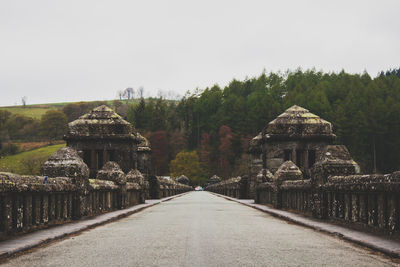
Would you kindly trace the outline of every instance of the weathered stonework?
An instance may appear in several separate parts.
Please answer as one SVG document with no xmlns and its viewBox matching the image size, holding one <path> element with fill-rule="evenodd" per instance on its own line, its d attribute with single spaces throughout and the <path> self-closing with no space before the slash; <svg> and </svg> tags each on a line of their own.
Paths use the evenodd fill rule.
<svg viewBox="0 0 400 267">
<path fill-rule="evenodd" d="M 128 184 L 137 184 L 139 187 L 139 197 L 140 203 L 144 203 L 146 198 L 147 200 L 149 197 L 148 193 L 149 189 L 149 183 L 139 170 L 133 169 L 126 175 L 126 177 Z"/>
<path fill-rule="evenodd" d="M 107 180 L 112 181 L 119 185 L 125 185 L 127 181 L 126 177 L 124 173 L 116 162 L 115 162 L 110 161 L 106 163 L 102 169 L 98 171 L 97 175 L 97 179 L 102 180 Z"/>
<path fill-rule="evenodd" d="M 335 137 L 332 131 L 332 124 L 300 107 L 294 105 L 267 125 L 262 132 L 250 141 L 249 148 L 249 169 L 248 194 L 251 198 L 256 191 L 254 198 L 257 203 L 267 204 L 280 209 L 292 210 L 321 219 L 343 222 L 353 227 L 394 234 L 400 234 L 400 219 L 398 207 L 400 200 L 400 172 L 383 175 L 357 175 L 360 171 L 358 164 L 354 161 L 346 147 L 342 145 L 331 145 Z M 205 189 L 238 198 L 237 189 L 240 185 L 240 180 L 234 178 L 209 186 Z"/>
<path fill-rule="evenodd" d="M 221 178 L 216 175 L 214 175 L 209 179 L 208 184 L 209 185 L 216 184 L 221 182 Z"/>
<path fill-rule="evenodd" d="M 138 133 L 137 132 L 137 137 L 139 141 L 137 151 L 137 168 L 142 174 L 146 176 L 150 175 L 151 165 L 151 151 L 150 142 L 144 137 Z"/>
<path fill-rule="evenodd" d="M 290 161 L 285 161 L 279 168 L 275 173 L 274 178 L 275 181 L 280 182 L 290 180 L 302 180 L 303 176 L 301 171 L 294 163 Z"/>
<path fill-rule="evenodd" d="M 189 181 L 190 182 L 188 178 L 186 176 L 182 175 L 176 179 L 177 182 L 185 185 L 189 185 Z"/>
<path fill-rule="evenodd" d="M 319 158 L 323 148 L 327 145 L 331 144 L 336 137 L 332 131 L 332 124 L 311 113 L 307 110 L 298 106 L 292 106 L 265 127 L 262 132 L 262 147 L 264 163 L 264 167 L 274 173 L 282 163 L 289 160 L 294 163 L 304 172 L 305 176 L 309 176 L 308 171 L 314 164 L 317 158 Z"/>
<path fill-rule="evenodd" d="M 239 198 L 247 198 L 247 191 L 248 187 L 247 182 L 248 182 L 248 178 L 247 176 L 239 177 L 241 176 L 237 177 L 236 177 L 216 183 L 209 183 L 209 184 L 206 188 L 207 191 L 209 191 L 217 193 L 234 197 Z M 216 177 L 213 176 L 215 180 Z"/>
<path fill-rule="evenodd" d="M 142 203 L 149 198 L 149 171 L 144 175 L 137 167 L 145 171 L 149 170 L 150 158 L 151 151 L 149 142 L 135 131 L 132 126 L 106 106 L 100 106 L 77 120 L 69 124 L 69 131 L 65 138 L 67 142 L 67 147 L 61 149 L 52 155 L 44 164 L 41 169 L 44 176 L 24 176 L 8 173 L 0 173 L 0 240 L 8 238 L 17 232 L 27 232 L 52 225 L 64 223 L 74 219 L 90 216 Z M 152 190 L 158 192 L 157 198 L 168 196 L 192 190 L 189 186 L 157 177 Z"/>
<path fill-rule="evenodd" d="M 131 124 L 123 119 L 111 109 L 103 105 L 94 109 L 90 112 L 82 116 L 78 119 L 68 124 L 69 129 L 64 139 L 66 140 L 68 146 L 76 149 L 81 157 L 88 166 L 90 170 L 90 178 L 96 177 L 98 171 L 109 161 L 113 161 L 117 163 L 125 173 L 137 167 L 137 156 L 138 144 L 143 139 L 139 139 L 136 131 Z"/>
<path fill-rule="evenodd" d="M 250 141 L 248 151 L 248 165 L 249 169 L 248 190 L 248 194 L 250 198 L 255 198 L 256 194 L 256 189 L 259 184 L 259 179 L 257 179 L 257 176 L 263 168 L 262 151 L 262 133 L 260 133 Z"/>
</svg>

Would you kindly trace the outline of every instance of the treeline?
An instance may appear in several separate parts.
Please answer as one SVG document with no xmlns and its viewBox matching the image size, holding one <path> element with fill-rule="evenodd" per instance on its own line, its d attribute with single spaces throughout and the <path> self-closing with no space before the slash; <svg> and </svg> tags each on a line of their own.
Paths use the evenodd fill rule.
<svg viewBox="0 0 400 267">
<path fill-rule="evenodd" d="M 67 129 L 67 123 L 77 118 L 81 115 L 89 111 L 93 108 L 106 102 L 82 102 L 78 103 L 67 104 L 62 109 L 50 109 L 42 115 L 40 119 L 37 119 L 19 114 L 14 114 L 4 109 L 0 109 L 0 156 L 11 155 L 18 152 L 18 146 L 14 143 L 19 142 L 48 141 L 46 142 L 52 143 L 53 141 L 62 139 Z"/>
<path fill-rule="evenodd" d="M 199 166 L 196 181 L 202 183 L 204 179 L 214 174 L 226 178 L 247 173 L 246 151 L 249 140 L 256 135 L 272 120 L 290 106 L 295 104 L 303 107 L 333 123 L 335 133 L 338 137 L 337 143 L 345 144 L 364 172 L 375 171 L 385 173 L 400 169 L 400 69 L 383 72 L 374 79 L 367 74 L 350 74 L 343 71 L 339 73 L 327 73 L 310 70 L 305 71 L 299 70 L 282 73 L 263 73 L 259 76 L 241 81 L 235 79 L 222 89 L 217 85 L 187 94 L 178 101 L 167 100 L 160 98 L 115 100 L 111 102 L 84 102 L 69 104 L 58 110 L 49 111 L 39 120 L 12 114 L 6 111 L 0 111 L 0 143 L 6 144 L 16 140 L 60 139 L 65 132 L 67 123 L 86 113 L 96 106 L 107 104 L 131 123 L 151 142 L 153 154 L 153 169 L 158 175 L 179 174 L 177 170 L 185 169 L 181 165 Z M 196 151 L 197 157 L 192 154 L 183 154 L 177 157 L 178 153 L 184 151 Z M 173 171 L 169 162 L 175 159 Z M 142 87 L 139 95 L 144 96 Z M 187 162 L 194 159 L 199 163 Z"/>
<path fill-rule="evenodd" d="M 155 157 L 157 153 L 170 156 L 161 162 L 156 162 L 155 167 L 162 174 L 168 174 L 168 162 L 173 159 L 182 147 L 188 151 L 197 150 L 202 168 L 207 175 L 216 173 L 224 177 L 240 174 L 246 171 L 245 153 L 249 139 L 262 130 L 268 123 L 290 106 L 295 104 L 303 107 L 333 123 L 335 132 L 338 137 L 337 143 L 345 144 L 365 172 L 389 172 L 400 169 L 400 70 L 385 71 L 373 79 L 367 73 L 359 74 L 350 74 L 343 71 L 339 73 L 325 73 L 312 70 L 299 70 L 282 73 L 262 73 L 260 76 L 242 81 L 234 80 L 227 86 L 222 88 L 217 85 L 192 94 L 187 94 L 178 102 L 167 102 L 160 99 L 142 100 L 140 104 L 129 108 L 127 114 L 128 119 L 154 143 L 162 135 L 163 151 L 155 151 Z"/>
</svg>

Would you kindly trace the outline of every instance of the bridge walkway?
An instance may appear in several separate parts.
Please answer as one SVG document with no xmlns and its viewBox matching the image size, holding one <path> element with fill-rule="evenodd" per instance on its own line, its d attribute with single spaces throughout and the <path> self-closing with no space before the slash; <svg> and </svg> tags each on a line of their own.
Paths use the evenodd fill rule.
<svg viewBox="0 0 400 267">
<path fill-rule="evenodd" d="M 389 259 L 353 245 L 340 239 L 280 220 L 262 212 L 205 192 L 192 192 L 185 195 L 160 204 L 115 222 L 86 231 L 79 235 L 64 239 L 7 261 L 4 266 L 262 266 L 303 265 L 312 266 L 316 265 L 343 266 L 357 265 L 370 266 L 390 266 L 396 264 Z"/>
</svg>

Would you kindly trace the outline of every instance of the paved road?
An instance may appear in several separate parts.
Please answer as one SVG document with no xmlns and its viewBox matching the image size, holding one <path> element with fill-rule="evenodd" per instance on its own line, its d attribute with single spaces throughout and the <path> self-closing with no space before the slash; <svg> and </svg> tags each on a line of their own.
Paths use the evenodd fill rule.
<svg viewBox="0 0 400 267">
<path fill-rule="evenodd" d="M 373 254 L 366 250 L 354 246 L 339 239 L 279 220 L 257 210 L 229 201 L 206 192 L 194 192 L 156 206 L 113 223 L 90 230 L 80 235 L 63 240 L 10 260 L 4 265 L 9 266 L 283 266 L 312 266 L 316 265 L 341 266 L 389 266 L 393 264 L 390 260 Z"/>
</svg>

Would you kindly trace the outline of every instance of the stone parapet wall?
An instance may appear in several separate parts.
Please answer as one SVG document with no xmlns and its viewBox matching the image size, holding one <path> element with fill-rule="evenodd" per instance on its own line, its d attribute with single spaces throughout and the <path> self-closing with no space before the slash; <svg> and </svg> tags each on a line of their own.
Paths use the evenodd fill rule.
<svg viewBox="0 0 400 267">
<path fill-rule="evenodd" d="M 149 179 L 149 186 L 150 198 L 157 199 L 158 199 L 171 196 L 178 194 L 179 194 L 194 190 L 191 186 L 177 182 L 173 180 L 164 178 L 157 176 L 150 176 Z"/>
<path fill-rule="evenodd" d="M 400 228 L 400 219 L 399 215 L 400 199 L 400 172 L 383 175 L 362 175 L 340 176 L 333 176 L 328 178 L 326 183 L 319 188 L 319 192 L 323 194 L 323 202 L 321 214 L 326 218 L 369 227 L 386 231 L 390 233 L 399 232 Z"/>
<path fill-rule="evenodd" d="M 63 148 L 47 161 L 43 166 L 42 170 L 47 176 L 25 176 L 9 173 L 0 173 L 0 240 L 7 239 L 14 235 L 69 222 L 73 220 L 108 212 L 113 210 L 122 209 L 145 202 L 149 197 L 149 181 L 137 170 L 132 170 L 126 174 L 122 171 L 117 163 L 109 162 L 99 171 L 96 179 L 90 179 L 87 167 L 72 148 Z M 190 186 L 158 177 L 153 190 L 159 193 L 157 198 L 166 197 L 192 190 Z M 67 177 L 56 176 L 64 173 Z"/>
<path fill-rule="evenodd" d="M 276 208 L 296 211 L 308 215 L 321 219 L 331 220 L 344 223 L 353 227 L 386 232 L 391 234 L 400 232 L 400 172 L 395 172 L 390 174 L 382 175 L 371 174 L 371 175 L 330 176 L 326 178 L 326 183 L 321 185 L 314 183 L 311 179 L 307 180 L 285 181 L 281 183 L 275 182 L 266 182 L 257 187 L 257 193 L 256 202 L 262 204 L 268 204 Z"/>
<path fill-rule="evenodd" d="M 311 180 L 307 180 L 287 181 L 282 182 L 281 184 L 273 182 L 267 182 L 260 185 L 257 189 L 257 193 L 256 202 L 263 204 L 269 204 L 276 208 L 280 208 L 290 210 L 294 210 L 302 212 L 306 214 L 312 214 L 312 206 L 313 194 Z"/>
<path fill-rule="evenodd" d="M 243 199 L 248 197 L 247 194 L 248 191 L 247 176 L 239 177 L 241 176 L 237 177 L 236 177 L 225 180 L 218 183 L 208 185 L 205 189 L 205 190 L 216 193 L 232 197 Z"/>
<path fill-rule="evenodd" d="M 5 239 L 11 235 L 17 233 L 32 231 L 40 228 L 62 223 L 67 222 L 76 217 L 75 208 L 75 198 L 78 191 L 76 185 L 72 183 L 71 179 L 62 177 L 58 178 L 48 178 L 46 184 L 44 184 L 44 177 L 36 176 L 22 176 L 9 173 L 0 173 L 0 240 Z"/>
</svg>

